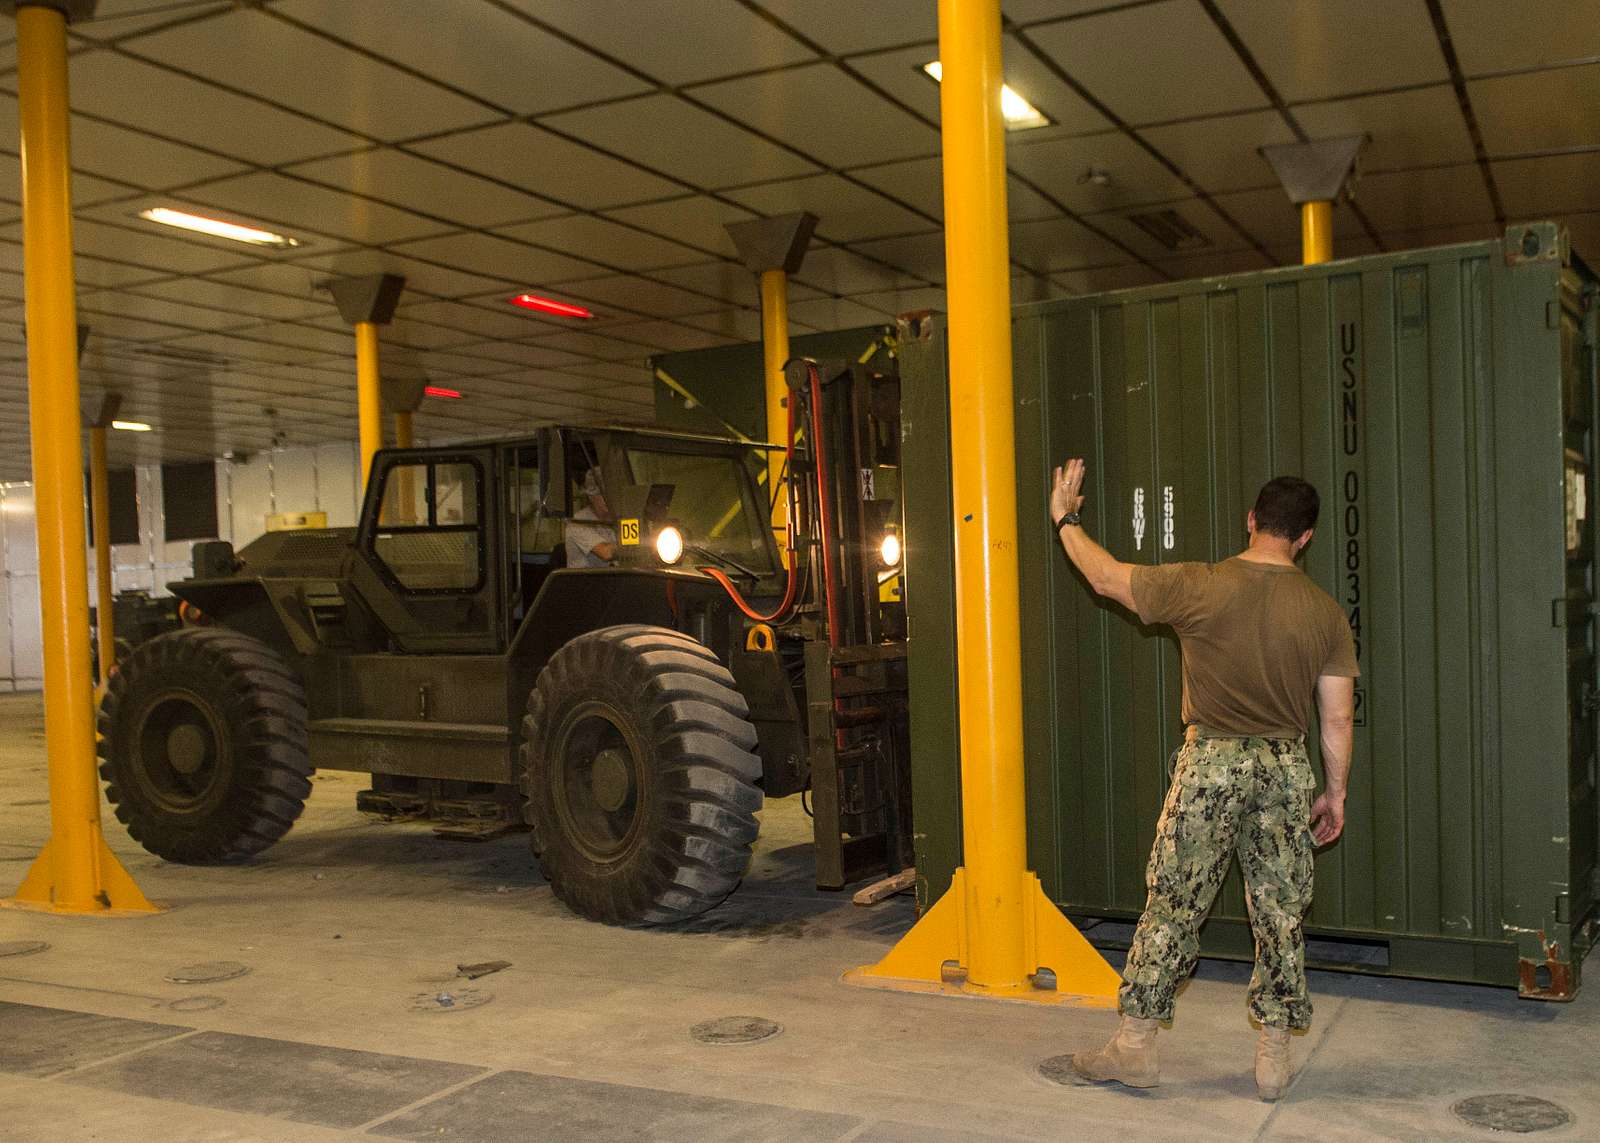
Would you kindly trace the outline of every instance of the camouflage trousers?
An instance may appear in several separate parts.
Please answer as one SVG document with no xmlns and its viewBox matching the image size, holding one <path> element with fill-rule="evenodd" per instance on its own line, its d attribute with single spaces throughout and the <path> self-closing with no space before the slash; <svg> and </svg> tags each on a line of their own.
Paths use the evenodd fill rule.
<svg viewBox="0 0 1600 1143">
<path fill-rule="evenodd" d="M 1309 829 L 1309 811 L 1315 780 L 1302 740 L 1196 737 L 1193 732 L 1175 756 L 1174 772 L 1147 869 L 1148 898 L 1127 959 L 1119 999 L 1119 1011 L 1130 1016 L 1168 1020 L 1172 1016 L 1177 988 L 1192 972 L 1198 953 L 1198 930 L 1236 854 L 1243 872 L 1256 955 L 1248 996 L 1249 1014 L 1263 1025 L 1305 1029 L 1313 1012 L 1305 977 L 1302 920 L 1312 900 L 1314 842 Z"/>
</svg>

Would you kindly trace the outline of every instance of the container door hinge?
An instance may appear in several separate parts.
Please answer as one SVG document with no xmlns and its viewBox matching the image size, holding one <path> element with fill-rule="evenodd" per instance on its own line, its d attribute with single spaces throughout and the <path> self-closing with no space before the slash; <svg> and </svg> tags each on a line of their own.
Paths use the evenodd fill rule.
<svg viewBox="0 0 1600 1143">
<path fill-rule="evenodd" d="M 1571 924 L 1570 896 L 1566 892 L 1556 895 L 1554 915 L 1556 922 L 1562 924 Z"/>
<path fill-rule="evenodd" d="M 1560 328 L 1561 308 L 1559 301 L 1552 300 L 1546 302 L 1545 321 L 1547 329 L 1555 330 Z"/>
<path fill-rule="evenodd" d="M 1595 607 L 1591 601 L 1577 600 L 1563 597 L 1553 600 L 1551 606 L 1551 621 L 1553 627 L 1558 628 L 1570 626 L 1576 622 L 1586 621 L 1595 615 Z"/>
</svg>

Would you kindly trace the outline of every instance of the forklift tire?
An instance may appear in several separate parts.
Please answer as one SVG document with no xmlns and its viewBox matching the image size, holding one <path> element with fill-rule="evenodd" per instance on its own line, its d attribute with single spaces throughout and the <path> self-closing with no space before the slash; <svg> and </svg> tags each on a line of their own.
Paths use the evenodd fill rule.
<svg viewBox="0 0 1600 1143">
<path fill-rule="evenodd" d="M 98 715 L 100 770 L 117 817 L 148 851 L 173 863 L 206 864 L 239 861 L 262 851 L 282 837 L 300 815 L 311 789 L 304 691 L 276 651 L 250 637 L 220 627 L 179 629 L 138 645 L 112 675 Z"/>
<path fill-rule="evenodd" d="M 522 726 L 522 780 L 534 849 L 556 895 L 579 915 L 610 924 L 647 925 L 682 921 L 714 908 L 736 888 L 748 868 L 759 827 L 755 814 L 762 804 L 756 733 L 732 676 L 708 648 L 686 635 L 663 627 L 630 625 L 605 628 L 577 637 L 558 650 L 538 676 Z"/>
</svg>

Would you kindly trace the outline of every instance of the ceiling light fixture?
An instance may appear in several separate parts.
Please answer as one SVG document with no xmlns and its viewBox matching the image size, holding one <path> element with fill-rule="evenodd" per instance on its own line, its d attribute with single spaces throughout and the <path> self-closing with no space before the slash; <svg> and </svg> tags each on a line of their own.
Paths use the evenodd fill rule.
<svg viewBox="0 0 1600 1143">
<path fill-rule="evenodd" d="M 138 212 L 138 217 L 153 222 L 211 236 L 253 245 L 284 249 L 299 246 L 298 240 L 262 229 L 163 207 L 155 207 Z"/>
<path fill-rule="evenodd" d="M 580 305 L 555 300 L 524 292 L 509 299 L 510 304 L 526 309 L 558 316 L 586 319 L 594 316 L 590 310 Z"/>
<path fill-rule="evenodd" d="M 135 432 L 148 432 L 152 430 L 152 426 L 148 423 L 133 421 L 117 420 L 113 420 L 110 425 L 114 429 Z"/>
<path fill-rule="evenodd" d="M 1052 121 L 1008 85 L 1002 85 L 1001 100 L 1002 113 L 1008 130 L 1023 130 L 1046 126 Z M 942 78 L 942 65 L 938 59 L 926 64 L 920 69 L 936 82 L 940 82 Z"/>
<path fill-rule="evenodd" d="M 424 394 L 429 397 L 452 399 L 460 399 L 464 396 L 459 390 L 429 385 L 424 387 Z"/>
</svg>

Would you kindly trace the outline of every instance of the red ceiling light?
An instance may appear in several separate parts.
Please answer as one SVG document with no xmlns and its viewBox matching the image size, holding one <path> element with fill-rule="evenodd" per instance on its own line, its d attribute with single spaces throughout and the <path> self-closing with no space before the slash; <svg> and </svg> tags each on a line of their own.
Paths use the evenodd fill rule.
<svg viewBox="0 0 1600 1143">
<path fill-rule="evenodd" d="M 429 385 L 424 388 L 425 395 L 429 397 L 453 399 L 461 399 L 463 395 L 459 390 L 437 386 Z"/>
<path fill-rule="evenodd" d="M 524 292 L 509 299 L 510 304 L 529 310 L 557 316 L 586 319 L 594 316 L 591 310 L 573 303 L 563 302 Z"/>
</svg>

